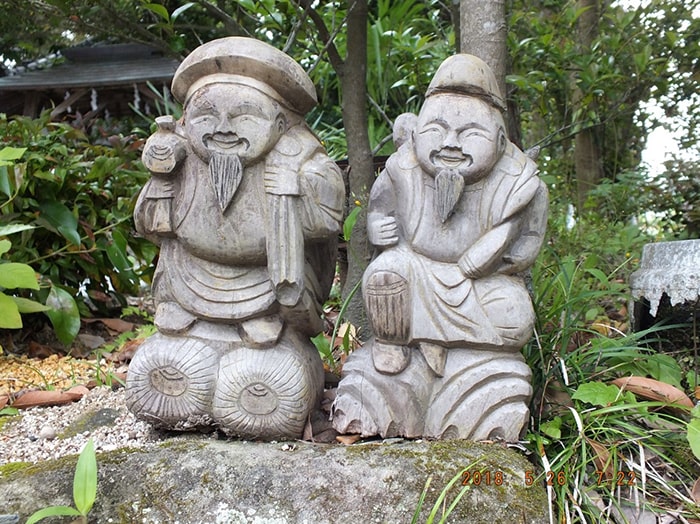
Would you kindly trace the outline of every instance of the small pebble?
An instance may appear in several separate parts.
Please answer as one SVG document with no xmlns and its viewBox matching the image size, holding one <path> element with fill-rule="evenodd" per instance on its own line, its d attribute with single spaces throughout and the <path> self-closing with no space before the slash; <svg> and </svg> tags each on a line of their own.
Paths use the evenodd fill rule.
<svg viewBox="0 0 700 524">
<path fill-rule="evenodd" d="M 57 434 L 55 429 L 51 426 L 49 425 L 45 425 L 47 426 L 42 427 L 38 435 L 40 439 L 51 440 L 55 438 Z"/>
</svg>

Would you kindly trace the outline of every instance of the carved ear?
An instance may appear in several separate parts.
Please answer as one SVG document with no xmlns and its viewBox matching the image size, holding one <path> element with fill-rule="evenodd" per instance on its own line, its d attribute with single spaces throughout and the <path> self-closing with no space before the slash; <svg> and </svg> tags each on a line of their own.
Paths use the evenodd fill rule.
<svg viewBox="0 0 700 524">
<path fill-rule="evenodd" d="M 284 114 L 281 113 L 277 115 L 276 122 L 276 126 L 278 131 L 280 135 L 285 133 L 287 131 L 288 127 L 288 123 L 286 118 Z"/>
<path fill-rule="evenodd" d="M 500 129 L 499 127 L 498 141 L 499 155 L 503 155 L 505 152 L 507 142 L 507 138 L 505 132 L 505 130 L 501 127 Z"/>
<path fill-rule="evenodd" d="M 393 127 L 393 139 L 396 149 L 399 149 L 405 142 L 411 138 L 416 127 L 417 119 L 417 115 L 410 113 L 403 113 L 395 119 Z"/>
</svg>

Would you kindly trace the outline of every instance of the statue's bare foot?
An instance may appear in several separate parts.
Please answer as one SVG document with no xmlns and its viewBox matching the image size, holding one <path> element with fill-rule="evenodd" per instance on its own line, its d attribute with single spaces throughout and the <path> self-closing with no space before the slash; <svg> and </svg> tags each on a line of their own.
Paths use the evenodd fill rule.
<svg viewBox="0 0 700 524">
<path fill-rule="evenodd" d="M 397 374 L 405 370 L 410 362 L 411 356 L 411 351 L 409 347 L 377 341 L 376 339 L 372 345 L 372 356 L 375 369 L 381 373 L 388 374 Z"/>
<path fill-rule="evenodd" d="M 447 349 L 444 347 L 437 344 L 426 342 L 420 342 L 419 348 L 428 365 L 435 374 L 439 377 L 443 377 L 444 375 L 447 356 Z"/>
</svg>

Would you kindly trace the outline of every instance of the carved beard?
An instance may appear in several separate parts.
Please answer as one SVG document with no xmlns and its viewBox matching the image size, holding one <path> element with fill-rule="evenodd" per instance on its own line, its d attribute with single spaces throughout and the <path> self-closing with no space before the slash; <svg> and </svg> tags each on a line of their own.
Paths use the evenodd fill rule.
<svg viewBox="0 0 700 524">
<path fill-rule="evenodd" d="M 464 178 L 459 174 L 453 170 L 446 169 L 439 172 L 436 178 L 436 202 L 437 212 L 443 224 L 454 212 L 455 207 L 460 198 L 465 185 Z"/>
<path fill-rule="evenodd" d="M 232 154 L 212 154 L 209 164 L 209 174 L 221 212 L 224 213 L 230 204 L 237 190 L 242 178 L 243 170 L 243 165 L 238 155 Z"/>
</svg>

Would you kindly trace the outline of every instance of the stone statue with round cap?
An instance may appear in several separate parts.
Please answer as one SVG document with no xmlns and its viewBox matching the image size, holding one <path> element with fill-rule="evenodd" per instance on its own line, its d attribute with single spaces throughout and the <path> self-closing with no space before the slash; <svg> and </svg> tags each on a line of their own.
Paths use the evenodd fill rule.
<svg viewBox="0 0 700 524">
<path fill-rule="evenodd" d="M 481 59 L 462 53 L 444 60 L 430 84 L 419 115 L 403 114 L 394 121 L 394 140 L 397 148 L 371 190 L 367 223 L 369 239 L 378 252 L 363 275 L 363 295 L 374 338 L 346 361 L 333 409 L 333 425 L 339 432 L 365 435 L 516 440 L 527 423 L 531 373 L 520 352 L 531 336 L 535 317 L 523 274 L 536 259 L 544 237 L 548 205 L 547 188 L 539 178 L 536 163 L 507 139 L 504 120 L 505 104 L 492 71 Z"/>
<path fill-rule="evenodd" d="M 345 190 L 340 171 L 303 120 L 305 114 L 317 104 L 314 86 L 302 68 L 284 53 L 260 41 L 238 36 L 208 42 L 192 52 L 180 65 L 171 84 L 174 97 L 184 104 L 183 118 L 159 117 L 157 131 L 148 139 L 141 159 L 153 175 L 139 196 L 134 215 L 138 231 L 161 247 L 152 287 L 156 305 L 155 324 L 159 331 L 142 344 L 131 363 L 127 383 L 127 404 L 136 415 L 161 427 L 183 430 L 214 426 L 233 436 L 268 439 L 299 436 L 323 389 L 323 365 L 309 338 L 322 330 L 321 309 L 332 284 Z"/>
</svg>

